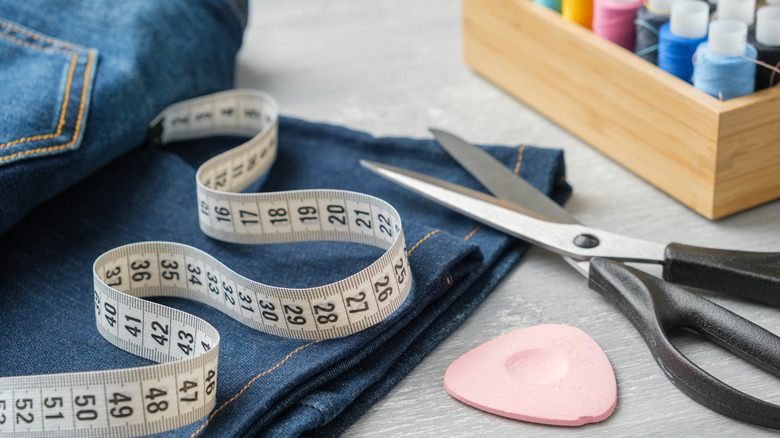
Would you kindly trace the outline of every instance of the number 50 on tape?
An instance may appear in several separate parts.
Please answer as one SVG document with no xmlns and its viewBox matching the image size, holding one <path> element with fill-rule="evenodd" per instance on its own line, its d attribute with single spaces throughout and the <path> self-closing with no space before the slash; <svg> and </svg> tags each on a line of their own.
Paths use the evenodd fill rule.
<svg viewBox="0 0 780 438">
<path fill-rule="evenodd" d="M 337 241 L 367 244 L 384 249 L 383 255 L 362 271 L 332 284 L 304 289 L 288 289 L 259 283 L 239 275 L 209 255 L 193 247 L 171 242 L 142 242 L 115 248 L 101 255 L 94 263 L 94 308 L 98 332 L 111 343 L 128 352 L 159 362 L 153 366 L 90 372 L 0 378 L 0 436 L 138 436 L 172 430 L 204 418 L 215 406 L 220 334 L 209 324 L 196 316 L 142 299 L 153 296 L 175 296 L 201 301 L 258 330 L 290 338 L 319 340 L 349 335 L 378 323 L 398 308 L 410 292 L 411 282 L 400 217 L 393 207 L 380 199 L 359 193 L 335 190 L 311 190 L 265 193 L 239 193 L 271 168 L 276 155 L 277 106 L 271 97 L 258 91 L 234 90 L 170 105 L 151 123 L 155 141 L 161 144 L 211 136 L 236 135 L 251 137 L 249 141 L 206 162 L 197 172 L 198 217 L 203 233 L 223 241 L 250 244 L 314 241 Z"/>
</svg>

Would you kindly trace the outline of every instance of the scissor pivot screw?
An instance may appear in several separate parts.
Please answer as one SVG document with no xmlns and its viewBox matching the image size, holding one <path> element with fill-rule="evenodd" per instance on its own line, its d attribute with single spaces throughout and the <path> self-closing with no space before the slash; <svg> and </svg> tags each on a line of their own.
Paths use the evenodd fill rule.
<svg viewBox="0 0 780 438">
<path fill-rule="evenodd" d="M 578 234 L 574 239 L 574 244 L 579 247 L 586 249 L 593 248 L 599 245 L 599 239 L 593 235 L 587 234 Z"/>
</svg>

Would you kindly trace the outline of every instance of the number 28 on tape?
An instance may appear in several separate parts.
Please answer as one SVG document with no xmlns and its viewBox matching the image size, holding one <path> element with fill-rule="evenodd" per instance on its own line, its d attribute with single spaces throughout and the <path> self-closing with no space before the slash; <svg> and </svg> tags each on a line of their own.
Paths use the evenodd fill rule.
<svg viewBox="0 0 780 438">
<path fill-rule="evenodd" d="M 318 340 L 346 336 L 376 324 L 394 312 L 409 295 L 411 280 L 400 217 L 393 207 L 380 199 L 359 193 L 335 190 L 311 190 L 265 193 L 239 193 L 271 168 L 276 155 L 277 106 L 270 96 L 256 91 L 234 90 L 178 103 L 165 109 L 151 124 L 155 142 L 160 143 L 223 135 L 252 137 L 247 142 L 204 163 L 197 173 L 198 217 L 203 233 L 226 242 L 253 244 L 311 241 L 337 241 L 361 243 L 381 248 L 385 252 L 367 268 L 334 284 L 304 289 L 287 289 L 259 283 L 239 275 L 209 255 L 191 246 L 169 242 L 140 242 L 116 248 L 101 255 L 94 263 L 94 308 L 98 332 L 112 344 L 129 352 L 159 363 L 153 366 L 90 372 L 0 378 L 0 435 L 29 436 L 138 436 L 171 430 L 205 418 L 215 405 L 220 335 L 210 324 L 196 316 L 143 299 L 152 296 L 176 296 L 201 301 L 258 330 L 284 337 Z"/>
</svg>

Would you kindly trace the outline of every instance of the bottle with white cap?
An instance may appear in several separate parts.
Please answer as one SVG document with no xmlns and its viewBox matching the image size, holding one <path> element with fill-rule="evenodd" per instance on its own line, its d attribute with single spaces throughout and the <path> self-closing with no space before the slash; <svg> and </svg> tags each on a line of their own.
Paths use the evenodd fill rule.
<svg viewBox="0 0 780 438">
<path fill-rule="evenodd" d="M 780 63 L 780 5 L 776 6 L 765 6 L 758 9 L 756 16 L 755 28 L 749 33 L 748 40 L 751 44 L 755 46 L 758 52 L 757 59 L 767 64 L 777 68 Z M 780 73 L 774 71 L 763 66 L 758 66 L 756 73 L 756 89 L 760 90 L 780 83 Z"/>
</svg>

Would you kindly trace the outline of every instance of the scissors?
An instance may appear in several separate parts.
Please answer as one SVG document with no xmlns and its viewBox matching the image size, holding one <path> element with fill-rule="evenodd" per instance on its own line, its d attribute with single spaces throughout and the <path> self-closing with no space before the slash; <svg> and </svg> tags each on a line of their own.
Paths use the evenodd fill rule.
<svg viewBox="0 0 780 438">
<path fill-rule="evenodd" d="M 557 253 L 588 279 L 588 285 L 612 303 L 628 318 L 643 337 L 659 367 L 679 390 L 706 407 L 729 417 L 768 428 L 780 429 L 780 406 L 748 395 L 722 382 L 693 363 L 671 343 L 667 333 L 676 327 L 691 330 L 780 378 L 780 337 L 724 308 L 673 283 L 707 289 L 780 307 L 780 253 L 762 253 L 704 248 L 675 243 L 661 244 L 628 237 L 580 224 L 572 215 L 484 151 L 444 131 L 431 129 L 438 142 L 470 173 L 497 197 L 418 173 L 378 163 L 361 161 L 363 166 L 396 183 L 449 208 L 506 233 Z M 661 264 L 664 280 L 627 265 L 623 262 Z"/>
</svg>

